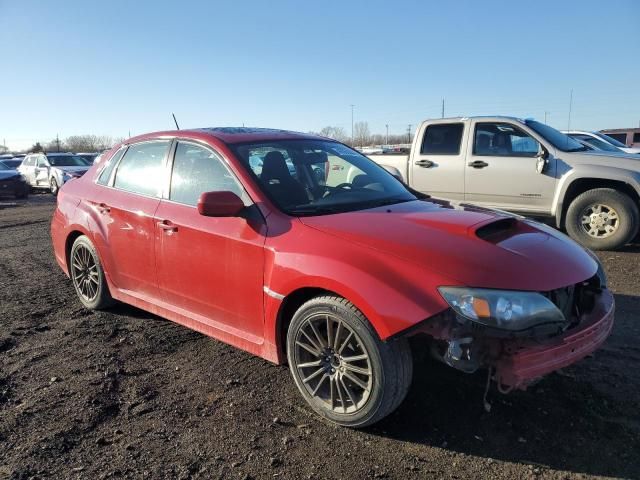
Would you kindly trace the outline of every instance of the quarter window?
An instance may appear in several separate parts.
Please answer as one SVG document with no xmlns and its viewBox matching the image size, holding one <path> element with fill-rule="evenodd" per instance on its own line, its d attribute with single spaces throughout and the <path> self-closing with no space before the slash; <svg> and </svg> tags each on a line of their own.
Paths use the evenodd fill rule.
<svg viewBox="0 0 640 480">
<path fill-rule="evenodd" d="M 162 185 L 165 158 L 170 142 L 168 141 L 155 141 L 131 145 L 118 166 L 116 172 L 114 187 L 127 191 L 144 195 L 153 196 L 160 196 Z"/>
<path fill-rule="evenodd" d="M 112 156 L 107 162 L 99 176 L 97 183 L 103 185 L 108 185 L 112 172 L 114 168 L 124 153 L 127 148 L 122 148 Z"/>
<path fill-rule="evenodd" d="M 176 148 L 171 179 L 171 185 L 169 199 L 179 203 L 195 206 L 201 194 L 205 192 L 220 191 L 231 191 L 242 198 L 245 194 L 236 179 L 223 163 L 222 159 L 211 150 L 198 145 L 184 142 L 179 142 Z"/>
<path fill-rule="evenodd" d="M 428 126 L 424 136 L 421 148 L 421 154 L 440 155 L 459 155 L 463 129 L 463 124 L 457 123 L 455 124 L 437 124 Z"/>
<path fill-rule="evenodd" d="M 537 141 L 522 130 L 510 124 L 504 123 L 480 123 L 476 125 L 475 132 L 473 150 L 474 155 L 481 156 L 533 157 L 537 155 L 539 151 L 539 145 Z"/>
</svg>

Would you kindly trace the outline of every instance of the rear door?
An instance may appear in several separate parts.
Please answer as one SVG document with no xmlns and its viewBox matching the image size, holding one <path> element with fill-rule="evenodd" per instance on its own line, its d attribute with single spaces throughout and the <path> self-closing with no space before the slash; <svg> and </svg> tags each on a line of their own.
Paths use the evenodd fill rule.
<svg viewBox="0 0 640 480">
<path fill-rule="evenodd" d="M 105 256 L 112 263 L 106 269 L 115 285 L 125 293 L 147 301 L 159 299 L 156 274 L 155 241 L 155 223 L 154 216 L 160 202 L 160 197 L 166 177 L 166 160 L 170 143 L 169 139 L 131 144 L 118 164 L 114 163 L 121 152 L 116 153 L 98 179 L 97 185 L 101 185 L 92 198 L 92 207 L 96 213 L 108 252 Z"/>
<path fill-rule="evenodd" d="M 465 129 L 465 122 L 460 121 L 440 122 L 424 124 L 418 132 L 418 141 L 414 142 L 413 152 L 409 158 L 410 184 L 414 189 L 437 197 L 456 200 L 464 200 L 464 145 L 466 140 Z"/>
<path fill-rule="evenodd" d="M 249 209 L 246 217 L 208 217 L 200 215 L 197 209 L 197 203 L 201 193 L 215 191 L 232 191 L 242 198 L 246 205 L 251 205 L 250 199 L 221 156 L 210 147 L 187 141 L 178 141 L 175 149 L 169 190 L 156 212 L 157 258 L 158 281 L 163 300 L 186 315 L 201 322 L 257 343 L 263 340 L 263 282 L 265 227 L 264 221 L 257 208 Z"/>
<path fill-rule="evenodd" d="M 538 173 L 536 169 L 537 157 L 541 149 L 539 142 L 529 133 L 524 125 L 518 125 L 508 122 L 477 120 L 472 121 L 473 134 L 465 166 L 465 200 L 478 204 L 518 211 L 549 214 L 555 190 L 556 178 L 556 162 L 550 157 L 545 173 Z"/>
</svg>

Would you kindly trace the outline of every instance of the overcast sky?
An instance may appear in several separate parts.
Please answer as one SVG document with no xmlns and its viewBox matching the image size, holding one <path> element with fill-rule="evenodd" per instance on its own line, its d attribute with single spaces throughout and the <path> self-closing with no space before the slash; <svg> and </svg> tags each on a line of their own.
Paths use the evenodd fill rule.
<svg viewBox="0 0 640 480">
<path fill-rule="evenodd" d="M 246 125 L 316 131 L 329 124 L 351 130 L 351 104 L 355 104 L 355 121 L 368 121 L 372 132 L 406 132 L 407 125 L 441 115 L 441 99 L 445 99 L 445 115 L 507 114 L 544 120 L 558 128 L 567 128 L 570 92 L 573 88 L 572 127 L 590 129 L 633 127 L 640 125 L 640 1 L 417 1 L 240 1 L 54 1 L 0 0 L 0 141 L 15 149 L 69 135 L 89 133 L 119 137 L 172 127 L 171 112 L 175 112 L 182 127 Z"/>
</svg>

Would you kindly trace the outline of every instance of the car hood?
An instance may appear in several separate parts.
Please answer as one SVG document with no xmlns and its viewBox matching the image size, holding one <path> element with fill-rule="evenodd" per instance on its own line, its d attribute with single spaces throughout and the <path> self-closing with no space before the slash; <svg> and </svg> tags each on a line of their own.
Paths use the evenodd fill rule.
<svg viewBox="0 0 640 480">
<path fill-rule="evenodd" d="M 630 170 L 640 171 L 640 155 L 636 154 L 607 152 L 607 153 L 599 151 L 589 151 L 587 152 L 571 152 L 570 163 L 575 163 L 606 166 L 620 168 Z M 562 159 L 562 154 L 558 156 Z"/>
<path fill-rule="evenodd" d="M 19 172 L 15 170 L 0 170 L 0 180 L 3 180 L 15 177 L 19 177 L 21 176 Z"/>
<path fill-rule="evenodd" d="M 445 202 L 413 201 L 395 205 L 354 212 L 300 218 L 301 222 L 310 227 L 377 251 L 381 254 L 394 256 L 450 279 L 455 279 L 459 284 L 473 287 L 536 291 L 548 291 L 578 283 L 592 277 L 597 272 L 597 263 L 581 246 L 550 227 L 516 216 L 492 210 Z"/>
</svg>

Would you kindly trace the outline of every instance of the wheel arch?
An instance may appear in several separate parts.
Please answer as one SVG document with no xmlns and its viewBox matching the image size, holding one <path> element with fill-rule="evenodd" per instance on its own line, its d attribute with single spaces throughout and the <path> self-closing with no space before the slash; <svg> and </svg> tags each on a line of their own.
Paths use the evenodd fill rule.
<svg viewBox="0 0 640 480">
<path fill-rule="evenodd" d="M 568 184 L 564 193 L 563 200 L 561 207 L 556 210 L 556 226 L 563 229 L 565 226 L 567 210 L 575 198 L 584 192 L 598 188 L 610 188 L 625 194 L 629 196 L 636 204 L 640 204 L 640 195 L 634 186 L 624 180 L 618 179 L 601 178 L 593 177 L 581 177 L 575 179 Z"/>
<path fill-rule="evenodd" d="M 83 231 L 76 228 L 71 230 L 67 235 L 65 242 L 65 246 L 64 250 L 65 256 L 65 264 L 69 270 L 69 262 L 70 258 L 71 250 L 76 239 L 83 235 L 86 236 L 86 232 Z"/>
</svg>

